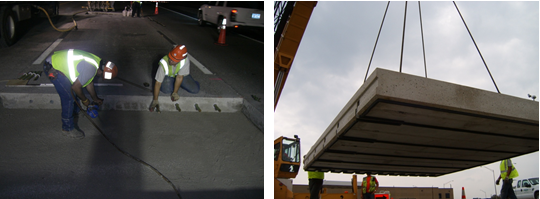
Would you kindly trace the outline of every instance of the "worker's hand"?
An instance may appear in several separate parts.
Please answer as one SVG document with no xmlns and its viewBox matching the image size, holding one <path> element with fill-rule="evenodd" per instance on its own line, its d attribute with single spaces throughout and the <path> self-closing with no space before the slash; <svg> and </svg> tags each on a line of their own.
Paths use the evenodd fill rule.
<svg viewBox="0 0 540 199">
<path fill-rule="evenodd" d="M 499 185 L 500 179 L 500 178 L 496 180 L 496 185 Z"/>
<path fill-rule="evenodd" d="M 94 102 L 99 106 L 101 106 L 103 103 L 103 99 L 97 98 L 93 100 L 95 101 Z"/>
<path fill-rule="evenodd" d="M 153 100 L 152 102 L 149 110 L 151 111 L 149 112 L 154 112 L 154 109 L 159 105 L 159 101 L 157 100 Z"/>
<path fill-rule="evenodd" d="M 174 91 L 171 95 L 171 100 L 173 101 L 175 101 L 179 100 L 179 95 L 175 92 Z"/>
</svg>

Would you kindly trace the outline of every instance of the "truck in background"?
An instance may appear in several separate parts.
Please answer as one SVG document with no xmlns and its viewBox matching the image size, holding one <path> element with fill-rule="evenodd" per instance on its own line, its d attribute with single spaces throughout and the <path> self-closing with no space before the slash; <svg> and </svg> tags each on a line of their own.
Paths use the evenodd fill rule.
<svg viewBox="0 0 540 199">
<path fill-rule="evenodd" d="M 209 23 L 216 24 L 219 32 L 224 18 L 226 19 L 225 22 L 227 28 L 252 27 L 264 27 L 264 8 L 263 1 L 258 2 L 256 1 L 251 2 L 249 1 L 211 1 L 207 4 L 205 4 L 200 7 L 197 14 L 199 26 L 204 26 L 207 22 Z"/>
<path fill-rule="evenodd" d="M 539 179 L 540 178 L 536 177 L 534 178 L 518 179 L 514 179 L 515 185 L 514 187 L 513 185 L 515 195 L 516 195 L 518 199 L 538 199 L 539 190 Z"/>
<path fill-rule="evenodd" d="M 0 48 L 8 47 L 14 45 L 19 39 L 23 33 L 20 29 L 20 22 L 34 18 L 41 17 L 46 17 L 45 12 L 44 14 L 37 6 L 44 8 L 48 13 L 50 17 L 53 17 L 59 15 L 59 2 L 37 1 L 2 1 L 0 4 Z"/>
</svg>

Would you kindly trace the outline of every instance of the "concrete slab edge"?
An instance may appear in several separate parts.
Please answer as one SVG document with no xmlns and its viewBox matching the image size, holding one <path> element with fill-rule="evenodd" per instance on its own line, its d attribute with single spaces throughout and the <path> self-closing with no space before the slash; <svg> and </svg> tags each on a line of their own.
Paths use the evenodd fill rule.
<svg viewBox="0 0 540 199">
<path fill-rule="evenodd" d="M 173 103 L 168 96 L 159 96 L 160 108 L 161 111 L 170 111 L 177 112 L 176 104 L 178 104 L 182 112 L 233 112 L 242 111 L 244 102 L 243 98 L 197 97 L 183 97 L 179 100 Z M 61 109 L 61 102 L 58 94 L 54 93 L 0 93 L 1 102 L 4 108 L 11 109 Z M 152 96 L 137 96 L 115 95 L 108 95 L 106 96 L 97 96 L 104 99 L 104 103 L 100 108 L 100 110 L 112 110 L 135 111 L 147 111 L 152 101 Z M 200 111 L 196 109 L 196 105 L 199 107 Z M 217 106 L 219 110 L 215 110 Z"/>
<path fill-rule="evenodd" d="M 263 132 L 264 132 L 264 114 L 262 113 L 258 110 L 250 103 L 246 100 L 244 98 L 243 103 L 242 113 L 257 127 L 257 128 Z"/>
</svg>

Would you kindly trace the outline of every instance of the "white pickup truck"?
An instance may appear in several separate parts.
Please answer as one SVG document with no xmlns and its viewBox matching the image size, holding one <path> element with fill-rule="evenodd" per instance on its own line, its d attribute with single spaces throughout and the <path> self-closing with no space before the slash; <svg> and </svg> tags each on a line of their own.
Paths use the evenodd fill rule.
<svg viewBox="0 0 540 199">
<path fill-rule="evenodd" d="M 203 26 L 208 22 L 217 25 L 219 31 L 224 18 L 226 18 L 226 28 L 238 28 L 242 26 L 259 27 L 264 27 L 264 14 L 263 7 L 264 9 L 263 1 L 256 1 L 252 2 L 246 1 L 210 1 L 209 3 L 201 6 L 198 11 L 198 21 L 199 25 Z"/>
<path fill-rule="evenodd" d="M 513 187 L 516 195 L 518 199 L 538 199 L 539 190 L 539 179 L 537 176 L 536 178 L 518 179 L 514 179 L 515 184 L 516 183 Z"/>
</svg>

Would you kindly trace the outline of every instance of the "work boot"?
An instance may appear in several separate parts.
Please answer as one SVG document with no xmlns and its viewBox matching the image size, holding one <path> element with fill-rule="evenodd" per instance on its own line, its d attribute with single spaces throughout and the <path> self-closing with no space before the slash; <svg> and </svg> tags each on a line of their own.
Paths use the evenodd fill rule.
<svg viewBox="0 0 540 199">
<path fill-rule="evenodd" d="M 68 131 L 62 130 L 62 134 L 65 136 L 70 137 L 68 138 L 83 139 L 85 137 L 84 133 L 81 131 L 77 130 L 73 129 L 75 130 Z"/>
</svg>

